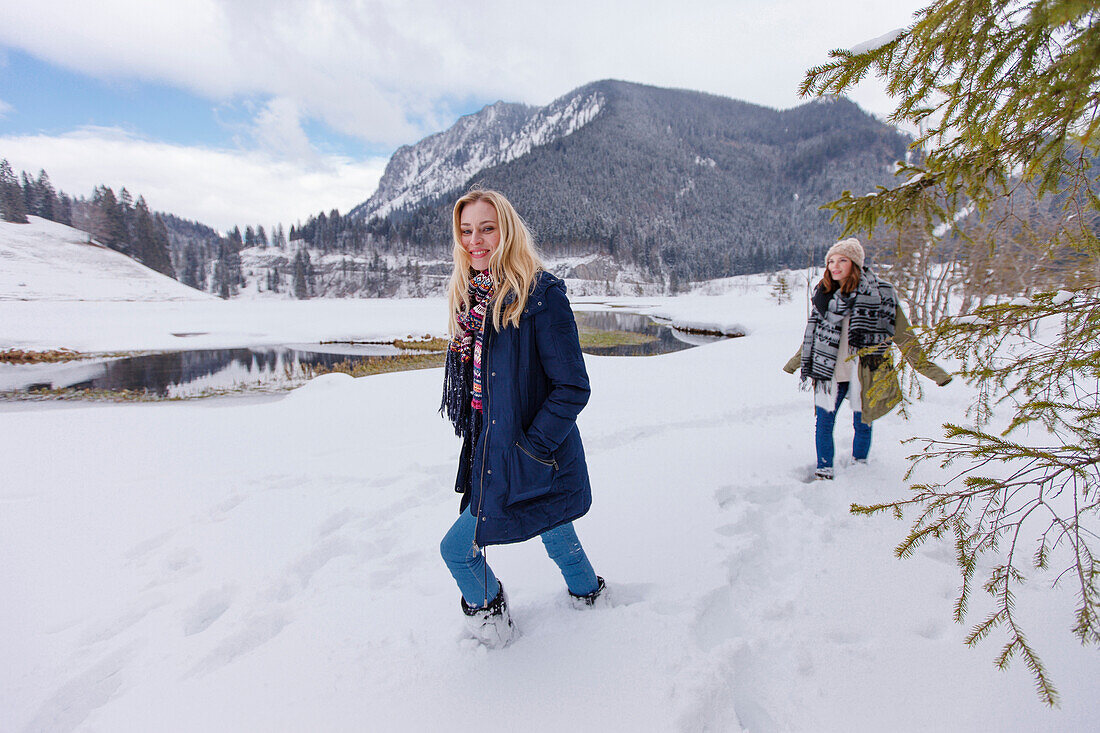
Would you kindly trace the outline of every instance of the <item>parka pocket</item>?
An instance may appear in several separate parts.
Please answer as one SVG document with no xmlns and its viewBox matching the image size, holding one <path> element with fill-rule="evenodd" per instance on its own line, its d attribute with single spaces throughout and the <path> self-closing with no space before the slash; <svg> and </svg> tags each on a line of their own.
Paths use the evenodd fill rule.
<svg viewBox="0 0 1100 733">
<path fill-rule="evenodd" d="M 880 361 L 875 369 L 870 369 L 866 363 L 861 362 L 861 367 L 859 375 L 861 382 L 861 400 L 864 419 L 870 421 L 882 416 L 894 408 L 902 399 L 901 388 L 888 353 Z"/>
<path fill-rule="evenodd" d="M 551 490 L 559 466 L 553 456 L 547 457 L 540 456 L 521 435 L 507 455 L 507 472 L 508 486 L 506 507 L 540 497 Z"/>
</svg>

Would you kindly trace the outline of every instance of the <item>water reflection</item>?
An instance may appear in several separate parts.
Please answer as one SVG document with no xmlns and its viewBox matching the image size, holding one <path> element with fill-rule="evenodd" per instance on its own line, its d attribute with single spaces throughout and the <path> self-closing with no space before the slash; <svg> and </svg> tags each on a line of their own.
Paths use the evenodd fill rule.
<svg viewBox="0 0 1100 733">
<path fill-rule="evenodd" d="M 344 362 L 354 363 L 372 359 L 388 359 L 405 352 L 391 346 L 379 345 L 357 346 L 326 346 L 324 351 L 283 346 L 279 347 L 184 351 L 130 357 L 109 360 L 68 362 L 60 364 L 0 365 L 0 392 L 20 392 L 42 389 L 100 390 L 115 392 L 126 390 L 141 391 L 164 398 L 188 397 L 233 390 L 274 390 L 287 389 L 302 383 L 316 371 Z"/>
<path fill-rule="evenodd" d="M 582 342 L 586 341 L 583 337 L 586 328 L 598 332 L 604 336 L 595 340 L 607 339 L 611 344 L 585 344 L 583 352 L 598 355 L 623 356 L 647 356 L 669 353 L 722 340 L 727 337 L 683 332 L 668 325 L 657 323 L 647 316 L 629 313 L 601 311 L 587 312 L 575 312 L 578 327 L 582 332 Z M 637 343 L 612 343 L 618 340 L 629 340 Z M 616 338 L 616 334 L 626 334 L 622 339 Z"/>
</svg>

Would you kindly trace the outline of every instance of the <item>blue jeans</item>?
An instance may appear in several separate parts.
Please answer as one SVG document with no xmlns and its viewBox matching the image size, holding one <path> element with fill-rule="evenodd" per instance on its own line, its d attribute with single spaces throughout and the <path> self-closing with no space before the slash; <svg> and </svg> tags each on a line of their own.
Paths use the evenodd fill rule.
<svg viewBox="0 0 1100 733">
<path fill-rule="evenodd" d="M 841 382 L 836 385 L 836 401 L 832 413 L 820 407 L 816 407 L 816 434 L 817 468 L 832 468 L 834 458 L 834 442 L 833 435 L 836 416 L 841 403 L 849 390 L 849 382 Z M 872 435 L 871 426 L 862 422 L 862 414 L 857 410 L 854 414 L 854 420 L 853 459 L 866 459 L 870 448 Z"/>
<path fill-rule="evenodd" d="M 441 555 L 456 581 L 467 604 L 472 607 L 482 607 L 496 597 L 500 585 L 484 558 L 484 549 L 474 546 L 474 534 L 476 520 L 469 507 L 459 517 L 442 540 L 440 547 Z M 540 535 L 548 555 L 558 566 L 570 592 L 576 595 L 586 595 L 596 590 L 598 586 L 597 577 L 581 545 L 570 521 Z"/>
</svg>

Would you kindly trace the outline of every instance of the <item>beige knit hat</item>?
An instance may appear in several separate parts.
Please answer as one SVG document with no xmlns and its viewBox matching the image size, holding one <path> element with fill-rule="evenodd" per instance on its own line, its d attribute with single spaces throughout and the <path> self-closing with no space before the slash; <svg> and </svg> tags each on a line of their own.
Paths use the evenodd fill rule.
<svg viewBox="0 0 1100 733">
<path fill-rule="evenodd" d="M 865 254 L 860 242 L 855 238 L 849 238 L 836 242 L 828 251 L 825 258 L 826 264 L 829 258 L 835 254 L 846 257 L 859 267 L 862 271 L 864 267 Z"/>
</svg>

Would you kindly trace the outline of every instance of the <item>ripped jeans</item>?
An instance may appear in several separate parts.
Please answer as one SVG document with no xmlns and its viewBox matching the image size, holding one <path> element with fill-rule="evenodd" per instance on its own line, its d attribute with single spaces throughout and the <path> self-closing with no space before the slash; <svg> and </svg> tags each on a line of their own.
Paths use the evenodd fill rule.
<svg viewBox="0 0 1100 733">
<path fill-rule="evenodd" d="M 468 506 L 451 527 L 440 544 L 441 555 L 456 581 L 467 604 L 472 607 L 482 607 L 495 598 L 500 585 L 484 558 L 484 550 L 474 545 L 474 531 L 477 523 Z M 548 555 L 558 566 L 570 592 L 579 596 L 594 592 L 598 586 L 597 577 L 577 537 L 571 521 L 540 534 Z"/>
</svg>

